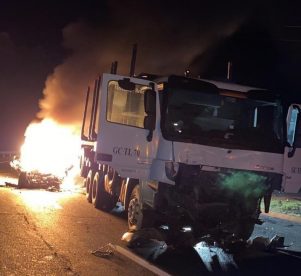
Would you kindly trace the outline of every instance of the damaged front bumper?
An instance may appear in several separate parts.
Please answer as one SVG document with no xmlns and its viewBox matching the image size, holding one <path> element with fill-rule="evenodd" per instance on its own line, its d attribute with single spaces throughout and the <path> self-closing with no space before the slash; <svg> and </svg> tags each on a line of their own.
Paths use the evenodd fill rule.
<svg viewBox="0 0 301 276">
<path fill-rule="evenodd" d="M 215 236 L 221 236 L 234 235 L 245 240 L 249 238 L 253 230 L 255 223 L 260 223 L 259 217 L 261 201 L 264 197 L 265 211 L 269 211 L 269 200 L 273 190 L 281 188 L 282 178 L 281 174 L 274 173 L 221 168 L 212 171 L 202 170 L 202 166 L 196 165 L 179 164 L 176 175 L 174 175 L 175 185 L 171 185 L 164 183 L 159 183 L 158 191 L 155 197 L 155 209 L 164 215 L 163 224 L 168 224 L 170 228 L 181 229 L 185 226 L 190 226 L 195 236 L 198 237 L 209 234 Z"/>
</svg>

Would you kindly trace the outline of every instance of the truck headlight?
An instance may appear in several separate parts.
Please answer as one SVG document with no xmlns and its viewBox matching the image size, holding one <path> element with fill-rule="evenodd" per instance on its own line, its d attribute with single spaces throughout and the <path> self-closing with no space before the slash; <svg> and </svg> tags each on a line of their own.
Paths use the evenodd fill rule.
<svg viewBox="0 0 301 276">
<path fill-rule="evenodd" d="M 179 168 L 179 164 L 176 162 L 168 161 L 166 162 L 165 163 L 165 171 L 167 178 L 173 181 L 175 181 L 175 179 L 177 175 Z"/>
</svg>

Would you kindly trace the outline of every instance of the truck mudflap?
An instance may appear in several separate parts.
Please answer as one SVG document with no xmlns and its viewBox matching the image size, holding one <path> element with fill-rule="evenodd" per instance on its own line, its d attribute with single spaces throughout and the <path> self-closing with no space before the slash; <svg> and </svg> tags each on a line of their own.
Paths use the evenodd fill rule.
<svg viewBox="0 0 301 276">
<path fill-rule="evenodd" d="M 175 228 L 181 228 L 185 226 L 190 226 L 195 237 L 209 234 L 218 237 L 234 236 L 245 240 L 249 238 L 253 231 L 255 223 L 260 223 L 259 217 L 261 200 L 265 195 L 269 196 L 272 190 L 277 189 L 281 187 L 282 175 L 273 173 L 230 169 L 225 168 L 221 168 L 217 171 L 203 171 L 200 166 L 192 165 L 180 164 L 174 187 L 164 183 L 159 183 L 159 187 L 155 199 L 155 209 L 159 211 L 165 215 L 164 221 L 168 221 L 168 224 Z"/>
</svg>

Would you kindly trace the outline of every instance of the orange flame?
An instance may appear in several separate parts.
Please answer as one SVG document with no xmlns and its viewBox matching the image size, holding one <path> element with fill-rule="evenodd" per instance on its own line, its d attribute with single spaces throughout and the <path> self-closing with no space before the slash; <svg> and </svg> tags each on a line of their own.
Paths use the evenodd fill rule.
<svg viewBox="0 0 301 276">
<path fill-rule="evenodd" d="M 47 174 L 49 173 L 59 177 L 64 177 L 67 170 L 73 166 L 78 168 L 78 158 L 80 150 L 80 138 L 75 128 L 69 126 L 61 125 L 50 119 L 45 119 L 38 123 L 31 123 L 27 128 L 25 134 L 25 141 L 21 148 L 21 154 L 20 159 L 21 169 L 25 171 L 36 171 Z"/>
</svg>

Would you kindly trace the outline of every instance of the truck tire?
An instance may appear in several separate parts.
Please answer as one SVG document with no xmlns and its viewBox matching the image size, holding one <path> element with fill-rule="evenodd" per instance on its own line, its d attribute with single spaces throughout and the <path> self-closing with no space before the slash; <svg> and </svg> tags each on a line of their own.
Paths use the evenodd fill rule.
<svg viewBox="0 0 301 276">
<path fill-rule="evenodd" d="M 93 171 L 91 170 L 89 170 L 89 172 L 87 176 L 85 181 L 86 183 L 86 197 L 88 202 L 91 203 L 92 201 L 92 187 L 93 175 Z"/>
<path fill-rule="evenodd" d="M 122 181 L 120 177 L 116 171 L 111 168 L 108 168 L 107 171 L 104 176 L 104 187 L 106 191 L 110 194 L 115 195 L 119 195 L 120 193 L 121 185 Z"/>
<path fill-rule="evenodd" d="M 92 202 L 95 207 L 96 208 L 105 211 L 110 211 L 114 208 L 116 204 L 116 199 L 115 201 L 114 196 L 105 191 L 104 186 L 104 174 L 101 172 L 96 172 L 96 173 L 93 179 L 92 192 Z"/>
<path fill-rule="evenodd" d="M 18 179 L 18 188 L 24 188 L 28 187 L 29 183 L 28 181 L 26 172 L 21 172 Z"/>
<path fill-rule="evenodd" d="M 129 230 L 134 231 L 140 230 L 142 228 L 143 218 L 142 204 L 141 200 L 140 187 L 141 186 L 137 185 L 133 188 L 131 194 L 128 207 L 128 226 Z"/>
</svg>

